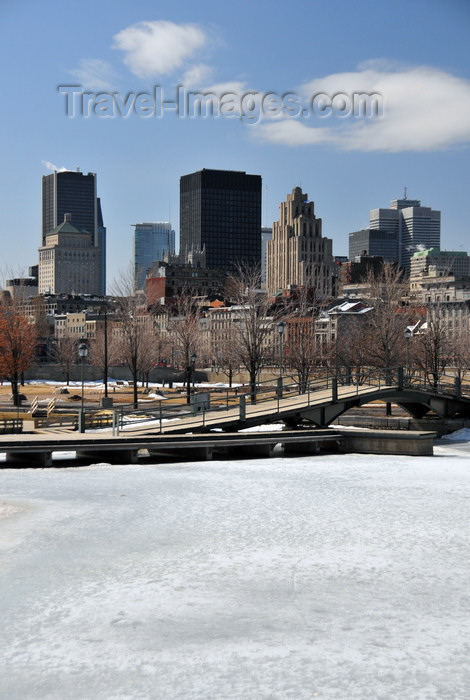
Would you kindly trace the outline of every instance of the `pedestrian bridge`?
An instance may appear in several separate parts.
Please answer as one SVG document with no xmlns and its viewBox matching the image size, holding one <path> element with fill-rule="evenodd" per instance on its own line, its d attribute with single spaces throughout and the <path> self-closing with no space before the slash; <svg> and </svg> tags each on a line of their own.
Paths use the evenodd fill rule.
<svg viewBox="0 0 470 700">
<path fill-rule="evenodd" d="M 295 428 L 302 423 L 324 428 L 348 410 L 376 401 L 396 403 L 415 418 L 422 418 L 430 411 L 442 418 L 462 417 L 470 419 L 470 387 L 463 387 L 455 375 L 442 375 L 431 381 L 426 377 L 415 373 L 411 376 L 399 368 L 395 370 L 378 370 L 356 373 L 324 371 L 306 386 L 304 392 L 300 393 L 298 384 L 281 381 L 257 384 L 255 393 L 251 393 L 247 388 L 229 403 L 211 407 L 196 403 L 191 406 L 165 409 L 161 407 L 150 416 L 147 408 L 139 422 L 134 423 L 127 421 L 125 425 L 126 431 L 145 433 L 171 433 L 204 432 L 216 429 L 232 432 L 272 422 L 284 422 L 289 428 Z M 118 419 L 115 426 L 115 434 L 124 427 L 124 422 Z"/>
</svg>

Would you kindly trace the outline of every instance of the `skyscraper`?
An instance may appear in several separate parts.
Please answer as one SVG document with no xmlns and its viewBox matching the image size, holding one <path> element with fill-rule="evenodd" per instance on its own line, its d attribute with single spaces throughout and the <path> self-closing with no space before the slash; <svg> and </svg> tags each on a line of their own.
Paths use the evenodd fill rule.
<svg viewBox="0 0 470 700">
<path fill-rule="evenodd" d="M 396 234 L 398 241 L 398 262 L 409 274 L 410 268 L 410 259 L 414 252 L 425 248 L 440 247 L 440 230 L 441 212 L 430 208 L 421 206 L 420 200 L 410 200 L 406 198 L 392 200 L 389 209 L 374 209 L 370 211 L 370 229 L 380 229 Z"/>
<path fill-rule="evenodd" d="M 332 240 L 322 236 L 322 220 L 315 217 L 313 201 L 309 201 L 308 196 L 300 187 L 295 187 L 287 197 L 287 201 L 280 204 L 280 220 L 273 223 L 272 240 L 267 242 L 267 289 L 272 294 L 292 286 L 314 287 L 318 296 L 331 296 L 333 289 L 333 275 L 334 263 L 332 255 Z"/>
<path fill-rule="evenodd" d="M 206 267 L 213 269 L 221 269 L 227 272 L 234 272 L 238 264 L 261 265 L 261 176 L 247 174 L 243 172 L 204 169 L 180 178 L 180 256 L 184 262 L 192 251 L 205 251 Z"/>
<path fill-rule="evenodd" d="M 87 231 L 92 237 L 93 245 L 98 248 L 99 270 L 99 286 L 100 294 L 105 294 L 106 288 L 106 229 L 103 223 L 100 200 L 97 196 L 97 179 L 95 173 L 84 174 L 80 170 L 56 172 L 42 178 L 42 246 L 46 246 L 46 236 L 63 222 L 66 214 L 70 214 L 74 226 L 81 230 Z"/>
<path fill-rule="evenodd" d="M 133 239 L 133 259 L 134 281 L 135 289 L 144 289 L 147 270 L 151 268 L 154 262 L 162 261 L 164 255 L 168 256 L 174 254 L 175 250 L 175 233 L 169 222 L 152 222 L 146 223 L 134 224 L 135 229 Z"/>
<path fill-rule="evenodd" d="M 354 261 L 356 257 L 367 256 L 373 256 L 382 257 L 383 261 L 387 263 L 398 262 L 398 236 L 397 232 L 384 231 L 376 229 L 364 229 L 349 233 L 349 260 Z"/>
</svg>

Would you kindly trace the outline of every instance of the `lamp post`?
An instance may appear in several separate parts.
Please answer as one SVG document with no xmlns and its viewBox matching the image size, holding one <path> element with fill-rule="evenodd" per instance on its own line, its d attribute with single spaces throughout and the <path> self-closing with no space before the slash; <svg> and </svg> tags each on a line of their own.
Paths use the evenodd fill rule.
<svg viewBox="0 0 470 700">
<path fill-rule="evenodd" d="M 194 353 L 191 354 L 189 367 L 188 365 L 187 370 L 187 403 L 189 404 L 191 400 L 190 396 L 191 392 L 191 381 L 194 371 L 195 363 L 197 359 L 197 355 Z"/>
<path fill-rule="evenodd" d="M 84 365 L 85 359 L 88 354 L 88 348 L 85 343 L 81 343 L 78 348 L 78 354 L 81 359 L 82 370 L 81 371 L 81 408 L 79 424 L 79 432 L 85 432 L 84 419 Z"/>
<path fill-rule="evenodd" d="M 409 341 L 410 339 L 413 335 L 413 330 L 408 327 L 404 329 L 405 345 L 405 352 L 406 356 L 405 369 L 406 375 L 408 378 L 409 366 Z"/>
<path fill-rule="evenodd" d="M 104 359 L 103 375 L 104 383 L 104 395 L 107 399 L 108 395 L 108 386 L 107 382 L 108 374 L 108 346 L 107 323 L 107 306 L 105 305 L 102 307 L 104 315 Z M 101 314 L 101 308 L 100 311 Z"/>
<path fill-rule="evenodd" d="M 282 347 L 283 343 L 283 336 L 285 329 L 286 325 L 284 321 L 280 321 L 277 325 L 277 330 L 279 334 L 279 365 L 280 379 L 282 379 L 283 365 L 282 367 L 283 357 Z"/>
<path fill-rule="evenodd" d="M 195 369 L 195 365 L 197 358 L 197 356 L 194 352 L 191 356 L 191 375 L 193 386 L 193 391 L 194 389 L 194 381 Z"/>
</svg>

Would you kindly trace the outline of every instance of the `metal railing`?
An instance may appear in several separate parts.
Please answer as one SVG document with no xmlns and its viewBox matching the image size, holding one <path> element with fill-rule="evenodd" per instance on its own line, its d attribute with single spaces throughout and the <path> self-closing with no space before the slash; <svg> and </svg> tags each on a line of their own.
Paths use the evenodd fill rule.
<svg viewBox="0 0 470 700">
<path fill-rule="evenodd" d="M 253 392 L 250 384 L 232 389 L 219 389 L 215 397 L 211 391 L 212 406 L 194 404 L 166 404 L 161 400 L 155 405 L 135 409 L 132 404 L 106 409 L 84 409 L 86 430 L 112 427 L 114 435 L 121 432 L 153 428 L 162 434 L 165 425 L 175 422 L 179 429 L 199 427 L 204 428 L 216 413 L 224 412 L 228 419 L 235 422 L 258 417 L 269 413 L 270 417 L 295 408 L 308 407 L 321 400 L 333 402 L 372 390 L 378 390 L 388 387 L 400 389 L 420 390 L 435 394 L 454 397 L 470 397 L 470 385 L 462 383 L 454 373 L 435 375 L 414 371 L 406 373 L 399 367 L 378 369 L 342 367 L 338 368 L 326 368 L 316 372 L 302 388 L 297 381 L 291 381 L 287 378 L 257 382 Z M 68 426 L 77 429 L 78 413 L 58 409 L 51 401 L 46 410 L 48 415 L 38 416 L 38 408 L 32 412 L 36 424 L 41 427 Z"/>
<path fill-rule="evenodd" d="M 23 420 L 19 418 L 2 418 L 0 421 L 0 434 L 17 434 L 22 432 L 23 428 Z"/>
<path fill-rule="evenodd" d="M 226 396 L 225 400 L 209 407 L 190 404 L 164 405 L 161 401 L 157 407 L 137 409 L 123 406 L 114 409 L 113 433 L 118 434 L 123 430 L 130 431 L 150 427 L 154 423 L 159 432 L 163 432 L 163 425 L 176 421 L 178 429 L 204 427 L 210 422 L 213 414 L 224 411 L 228 417 L 231 410 L 233 422 L 244 421 L 247 417 L 254 418 L 266 414 L 266 404 L 275 402 L 270 408 L 270 415 L 292 408 L 310 406 L 320 398 L 326 401 L 336 401 L 340 395 L 358 394 L 370 388 L 375 390 L 388 386 L 394 386 L 398 380 L 398 372 L 375 370 L 362 371 L 360 375 L 352 373 L 339 373 L 330 369 L 325 371 L 310 381 L 302 392 L 298 382 L 275 381 L 269 380 L 256 383 L 255 392 L 248 386 L 239 387 L 231 397 Z M 320 392 L 329 392 L 322 398 Z"/>
</svg>

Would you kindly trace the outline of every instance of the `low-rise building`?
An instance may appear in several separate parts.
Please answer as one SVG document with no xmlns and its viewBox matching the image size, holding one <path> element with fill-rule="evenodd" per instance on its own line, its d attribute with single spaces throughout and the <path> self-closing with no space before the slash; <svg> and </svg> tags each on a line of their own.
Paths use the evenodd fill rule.
<svg viewBox="0 0 470 700">
<path fill-rule="evenodd" d="M 470 299 L 470 276 L 432 276 L 416 277 L 410 278 L 410 300 L 414 303 L 429 303 L 459 301 L 465 301 Z"/>
<path fill-rule="evenodd" d="M 410 278 L 428 276 L 439 277 L 452 275 L 459 276 L 466 276 L 470 275 L 470 258 L 466 252 L 462 251 L 446 251 L 436 247 L 415 252 L 411 258 L 410 265 Z"/>
<path fill-rule="evenodd" d="M 177 298 L 188 292 L 194 297 L 199 296 L 208 298 L 216 296 L 224 297 L 225 293 L 226 275 L 222 270 L 215 270 L 188 264 L 182 265 L 177 265 L 164 262 L 159 262 L 154 264 L 146 280 L 146 293 L 148 302 L 153 304 L 158 303 L 164 304 L 166 299 Z"/>
</svg>

